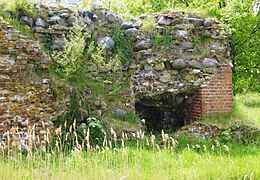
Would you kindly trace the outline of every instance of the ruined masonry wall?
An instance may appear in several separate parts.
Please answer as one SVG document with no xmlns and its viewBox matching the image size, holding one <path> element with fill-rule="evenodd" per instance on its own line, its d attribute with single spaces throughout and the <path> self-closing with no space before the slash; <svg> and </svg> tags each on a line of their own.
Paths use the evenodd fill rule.
<svg viewBox="0 0 260 180">
<path fill-rule="evenodd" d="M 82 31 L 87 35 L 91 35 L 96 41 L 98 45 L 106 50 L 108 55 L 112 54 L 116 43 L 113 39 L 114 28 L 121 32 L 126 37 L 132 41 L 133 47 L 133 63 L 126 69 L 132 78 L 130 107 L 146 98 L 156 106 L 162 102 L 165 94 L 171 94 L 171 100 L 170 109 L 166 103 L 168 110 L 185 106 L 186 123 L 194 121 L 205 115 L 215 113 L 230 113 L 232 105 L 232 73 L 230 65 L 230 49 L 227 39 L 227 35 L 219 21 L 203 18 L 183 12 L 159 13 L 152 16 L 143 15 L 126 22 L 124 18 L 104 8 L 97 7 L 89 11 L 81 10 L 74 12 L 70 9 L 66 8 L 48 7 L 38 5 L 34 6 L 44 17 L 35 18 L 23 16 L 18 20 L 35 30 L 35 34 L 43 41 L 45 41 L 51 50 L 62 50 L 64 45 L 63 37 L 70 38 L 70 34 L 76 24 L 82 27 Z M 0 99 L 1 103 L 0 120 L 8 122 L 18 116 L 19 122 L 31 122 L 44 120 L 49 121 L 53 118 L 55 106 L 51 100 L 52 96 L 49 92 L 48 80 L 44 81 L 38 77 L 39 82 L 30 81 L 25 84 L 18 78 L 18 72 L 26 73 L 25 69 L 32 66 L 32 69 L 43 68 L 48 69 L 48 61 L 36 42 L 31 41 L 20 35 L 6 24 L 1 23 L 2 27 L 0 33 L 1 42 L 0 61 L 2 69 L 0 83 L 4 84 L 1 90 L 2 94 L 7 93 Z M 16 97 L 21 93 L 23 98 L 18 98 L 19 110 L 14 110 L 14 102 L 10 102 L 9 93 Z M 145 25 L 149 19 L 154 19 L 155 26 L 148 29 Z M 36 98 L 24 98 L 29 95 Z M 11 89 L 10 85 L 11 81 L 13 84 Z M 20 114 L 24 114 L 23 118 Z"/>
<path fill-rule="evenodd" d="M 157 32 L 161 33 L 166 32 L 166 36 L 169 40 L 169 44 L 165 44 L 155 48 L 152 42 L 154 37 L 148 35 L 144 36 L 139 35 L 140 39 L 137 38 L 134 48 L 137 49 L 135 53 L 135 61 L 133 65 L 134 72 L 133 79 L 133 91 L 137 102 L 142 103 L 143 99 L 150 99 L 150 103 L 156 101 L 155 106 L 160 106 L 161 102 L 160 98 L 169 93 L 176 97 L 168 106 L 172 106 L 172 109 L 177 108 L 181 101 L 187 109 L 184 109 L 186 116 L 186 123 L 192 122 L 208 114 L 225 113 L 231 113 L 232 109 L 232 76 L 230 50 L 227 39 L 227 35 L 219 21 L 192 16 L 182 12 L 174 12 L 172 13 L 163 13 L 154 15 Z M 142 32 L 137 30 L 137 34 Z"/>
<path fill-rule="evenodd" d="M 52 121 L 57 113 L 55 109 L 57 106 L 53 100 L 49 85 L 50 79 L 38 77 L 35 71 L 36 69 L 43 71 L 47 71 L 51 62 L 48 56 L 41 51 L 39 43 L 28 39 L 27 37 L 23 36 L 6 23 L 0 21 L 0 137 L 4 139 L 8 136 L 24 136 L 26 141 L 28 138 L 28 132 L 34 129 L 36 134 L 35 135 L 41 138 L 48 134 L 48 129 L 51 129 L 53 125 Z"/>
</svg>

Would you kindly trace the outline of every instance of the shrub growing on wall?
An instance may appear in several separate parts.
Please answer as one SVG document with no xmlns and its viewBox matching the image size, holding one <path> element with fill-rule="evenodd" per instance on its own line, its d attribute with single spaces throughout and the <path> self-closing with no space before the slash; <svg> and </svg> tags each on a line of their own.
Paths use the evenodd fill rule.
<svg viewBox="0 0 260 180">
<path fill-rule="evenodd" d="M 84 123 L 88 124 L 87 118 L 92 117 L 96 117 L 96 114 L 91 112 L 90 109 L 91 109 L 89 105 L 90 99 L 97 95 L 101 97 L 105 91 L 104 88 L 104 84 L 111 81 L 108 80 L 113 76 L 117 77 L 121 75 L 121 63 L 117 57 L 113 57 L 107 56 L 107 52 L 103 49 L 97 46 L 97 45 L 92 37 L 86 36 L 83 31 L 82 33 L 80 28 L 75 28 L 76 30 L 72 32 L 70 39 L 64 39 L 65 43 L 63 51 L 55 52 L 53 53 L 52 58 L 54 62 L 52 69 L 53 74 L 55 74 L 55 79 L 57 86 L 61 87 L 60 89 L 67 92 L 65 94 L 69 95 L 69 102 L 67 108 L 64 112 L 63 116 L 59 118 L 57 124 L 61 124 L 67 122 L 70 126 L 75 120 L 79 123 Z M 56 92 L 59 93 L 59 88 Z M 97 118 L 101 118 L 101 114 L 100 116 Z"/>
</svg>

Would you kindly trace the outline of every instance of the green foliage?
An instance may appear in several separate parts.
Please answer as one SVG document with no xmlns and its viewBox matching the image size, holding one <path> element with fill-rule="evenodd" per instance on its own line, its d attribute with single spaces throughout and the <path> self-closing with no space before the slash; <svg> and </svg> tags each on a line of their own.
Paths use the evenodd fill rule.
<svg viewBox="0 0 260 180">
<path fill-rule="evenodd" d="M 87 78 L 87 67 L 86 69 L 87 60 L 84 55 L 85 49 L 85 42 L 86 38 L 80 30 L 81 29 L 77 29 L 73 34 L 70 40 L 65 39 L 65 44 L 63 52 L 57 52 L 52 54 L 52 58 L 54 62 L 51 68 L 51 72 L 55 75 L 55 81 L 57 85 L 52 86 L 54 91 L 56 89 L 57 93 L 64 90 L 68 93 L 70 97 L 69 96 L 70 101 L 69 106 L 64 113 L 57 122 L 57 124 L 61 124 L 67 121 L 70 126 L 75 119 L 78 123 L 86 121 L 89 115 L 89 108 L 86 99 L 86 95 L 85 91 L 86 85 L 84 80 Z M 60 83 L 65 85 L 58 85 Z"/>
<path fill-rule="evenodd" d="M 121 64 L 119 59 L 117 58 L 119 57 L 114 57 L 112 58 L 106 57 L 106 51 L 103 49 L 96 46 L 94 41 L 91 41 L 89 45 L 85 56 L 89 57 L 88 58 L 87 65 L 87 72 L 90 76 L 95 77 L 98 75 L 100 75 L 102 73 L 106 73 L 110 72 L 115 73 L 118 71 L 120 71 L 120 66 Z"/>
<path fill-rule="evenodd" d="M 42 42 L 46 50 L 47 48 L 48 50 L 52 48 L 50 47 L 52 46 L 54 41 L 54 37 L 53 34 L 48 33 L 44 33 L 43 35 L 43 39 Z"/>
<path fill-rule="evenodd" d="M 125 121 L 131 124 L 140 124 L 140 120 L 139 116 L 134 112 L 136 111 L 130 111 L 126 113 L 126 116 Z"/>
<path fill-rule="evenodd" d="M 95 117 L 97 114 L 90 112 L 89 102 L 100 98 L 111 103 L 118 99 L 118 95 L 120 95 L 125 87 L 120 81 L 122 77 L 121 63 L 117 56 L 112 57 L 107 55 L 107 52 L 103 49 L 99 48 L 91 37 L 87 37 L 77 28 L 72 34 L 71 39 L 65 39 L 65 44 L 63 52 L 55 52 L 52 56 L 54 63 L 52 67 L 52 72 L 55 76 L 55 81 L 57 86 L 52 88 L 58 90 L 55 92 L 64 91 L 71 96 L 69 98 L 69 107 L 65 110 L 63 115 L 58 120 L 56 124 L 60 124 L 67 122 L 70 126 L 75 119 L 77 123 L 84 123 L 88 126 L 95 130 L 91 132 L 94 138 L 103 136 L 103 130 L 100 125 L 99 121 L 88 117 Z M 101 115 L 97 118 L 102 118 Z"/>
<path fill-rule="evenodd" d="M 35 21 L 37 17 L 41 17 L 46 20 L 48 16 L 46 13 L 39 11 L 38 11 L 34 8 L 34 4 L 29 2 L 26 0 L 2 0 L 0 3 L 0 9 L 4 9 L 5 11 L 12 12 L 12 17 L 18 19 L 19 19 L 23 16 L 27 16 L 32 17 Z"/>
<path fill-rule="evenodd" d="M 84 7 L 86 9 L 90 9 L 92 5 L 95 0 L 82 0 L 82 2 L 81 0 L 79 4 L 77 4 L 81 7 Z"/>
<path fill-rule="evenodd" d="M 230 13 L 225 16 L 227 25 L 228 24 L 232 34 L 230 40 L 233 52 L 232 51 L 232 56 L 234 63 L 234 74 L 233 78 L 234 86 L 234 91 L 242 93 L 249 91 L 260 92 L 260 63 L 259 58 L 260 60 L 259 43 L 260 33 L 259 28 L 260 30 L 260 14 L 256 15 L 252 14 L 251 9 L 251 1 L 245 1 L 244 3 L 240 3 L 240 5 L 235 6 L 234 10 L 236 14 L 234 17 L 234 12 Z"/>
<path fill-rule="evenodd" d="M 85 37 L 82 32 L 78 29 L 77 29 L 70 40 L 64 39 L 65 40 L 65 44 L 63 52 L 57 52 L 52 55 L 52 58 L 55 62 L 55 69 L 56 73 L 60 76 L 63 81 L 67 83 L 77 85 L 81 85 L 82 81 L 81 82 L 82 77 L 86 77 L 86 58 L 84 58 L 85 42 Z"/>
<path fill-rule="evenodd" d="M 87 78 L 94 78 L 97 76 L 102 76 L 103 73 L 116 72 L 120 70 L 120 61 L 116 58 L 106 58 L 106 51 L 96 46 L 95 42 L 91 38 L 84 35 L 79 28 L 72 32 L 72 36 L 69 40 L 64 38 L 65 44 L 63 52 L 57 52 L 52 55 L 52 57 L 55 63 L 54 68 L 54 72 L 58 74 L 63 81 L 72 85 L 84 87 L 86 82 Z"/>
<path fill-rule="evenodd" d="M 58 124 L 64 123 L 66 120 L 68 123 L 68 125 L 71 125 L 75 119 L 78 123 L 80 123 L 86 121 L 86 120 L 90 114 L 89 106 L 86 100 L 86 96 L 83 90 L 71 86 L 69 90 L 66 90 L 71 92 L 68 92 L 70 97 L 69 96 L 70 101 L 69 106 L 66 111 L 64 115 L 61 117 L 60 122 L 62 122 Z"/>
<path fill-rule="evenodd" d="M 84 130 L 86 132 L 87 129 L 89 129 L 91 144 L 101 144 L 102 140 L 104 137 L 106 133 L 105 127 L 104 126 L 102 122 L 94 117 L 88 117 L 86 121 L 86 123 L 82 123 L 77 127 L 78 139 L 80 142 L 84 141 L 86 134 L 84 134 Z"/>
<path fill-rule="evenodd" d="M 7 13 L 7 12 L 0 8 L 0 17 L 2 17 L 4 21 L 9 23 L 9 24 L 14 27 L 13 28 L 21 32 L 21 34 L 28 37 L 33 40 L 37 40 L 37 38 L 34 33 L 32 29 L 18 21 L 16 17 L 11 14 Z"/>
<path fill-rule="evenodd" d="M 15 9 L 20 8 L 24 7 L 25 10 L 27 8 L 29 4 L 27 0 L 1 0 L 0 4 L 1 8 L 6 9 L 12 11 L 17 10 Z"/>
<path fill-rule="evenodd" d="M 172 36 L 171 38 L 169 30 L 165 29 L 161 32 L 159 32 L 157 31 L 152 39 L 152 43 L 154 48 L 158 48 L 159 49 L 164 47 L 162 46 L 166 46 L 170 44 L 172 40 Z"/>
<path fill-rule="evenodd" d="M 126 14 L 128 13 L 134 15 L 139 15 L 144 13 L 163 12 L 174 10 L 172 9 L 179 6 L 187 6 L 187 1 L 185 0 L 175 0 L 171 1 L 165 0 L 155 0 L 157 1 L 151 0 L 123 0 L 119 2 L 116 0 L 106 0 L 101 2 L 104 6 L 112 10 L 117 13 L 122 13 Z"/>
<path fill-rule="evenodd" d="M 125 36 L 123 32 L 119 30 L 116 30 L 112 37 L 115 43 L 114 55 L 120 60 L 122 64 L 128 64 L 132 61 L 133 57 L 133 40 L 130 38 Z"/>
<path fill-rule="evenodd" d="M 227 143 L 231 138 L 230 134 L 231 130 L 230 128 L 226 130 L 221 133 L 221 140 L 225 143 Z"/>
<path fill-rule="evenodd" d="M 93 117 L 89 117 L 87 120 L 88 123 L 88 127 L 91 128 L 96 128 L 104 134 L 105 134 L 105 130 L 100 120 L 97 120 L 97 119 Z"/>
<path fill-rule="evenodd" d="M 150 9 L 151 9 L 151 4 L 146 3 L 146 1 L 144 0 L 132 1 L 134 0 L 126 1 L 128 0 L 123 0 L 119 2 L 116 0 L 107 0 L 102 2 L 102 4 L 106 7 L 117 13 L 125 13 L 125 14 L 129 13 L 135 15 L 143 13 Z"/>
<path fill-rule="evenodd" d="M 154 32 L 156 28 L 154 18 L 151 16 L 149 16 L 142 21 L 143 25 L 141 26 L 141 30 L 148 32 L 151 34 L 154 33 Z"/>
</svg>

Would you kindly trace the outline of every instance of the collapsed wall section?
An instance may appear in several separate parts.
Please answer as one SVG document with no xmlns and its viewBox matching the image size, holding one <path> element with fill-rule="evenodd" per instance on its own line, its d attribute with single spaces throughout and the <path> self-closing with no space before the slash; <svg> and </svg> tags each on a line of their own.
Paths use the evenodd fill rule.
<svg viewBox="0 0 260 180">
<path fill-rule="evenodd" d="M 38 136 L 41 140 L 49 134 L 53 125 L 52 119 L 53 121 L 58 113 L 57 105 L 53 100 L 53 95 L 50 88 L 50 80 L 47 74 L 49 66 L 51 62 L 50 58 L 40 50 L 40 46 L 38 42 L 30 40 L 26 37 L 21 35 L 20 33 L 4 22 L 0 21 L 0 136 L 4 139 L 8 137 L 13 137 L 18 136 L 25 140 L 22 142 L 29 141 L 29 132 L 34 132 L 34 139 Z M 45 77 L 37 76 L 37 71 L 42 72 L 46 72 Z"/>
</svg>

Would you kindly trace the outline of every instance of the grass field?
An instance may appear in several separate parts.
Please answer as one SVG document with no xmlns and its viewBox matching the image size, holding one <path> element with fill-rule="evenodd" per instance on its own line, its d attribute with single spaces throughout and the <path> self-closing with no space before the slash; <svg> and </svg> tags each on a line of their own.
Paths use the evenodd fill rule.
<svg viewBox="0 0 260 180">
<path fill-rule="evenodd" d="M 239 111 L 241 116 L 240 117 L 240 118 L 245 120 L 246 121 L 251 122 L 256 125 L 260 127 L 260 94 L 247 94 L 243 95 L 238 95 L 236 98 L 237 103 L 236 101 L 237 111 Z"/>
<path fill-rule="evenodd" d="M 234 97 L 233 100 L 232 114 L 224 115 L 211 115 L 204 118 L 200 121 L 208 124 L 212 124 L 220 126 L 230 126 L 232 123 L 240 121 L 255 126 L 260 127 L 260 94 L 254 93 L 255 94 L 250 93 L 246 94 L 242 94 L 244 95 L 239 94 Z"/>
<path fill-rule="evenodd" d="M 94 152 L 79 151 L 75 150 L 67 155 L 57 153 L 53 154 L 52 153 L 41 156 L 36 153 L 27 156 L 23 156 L 17 153 L 13 156 L 10 154 L 8 158 L 0 157 L 0 163 L 1 167 L 0 172 L 1 179 L 92 179 L 174 179 L 260 179 L 260 148 L 253 145 L 244 146 L 232 143 L 227 146 L 218 143 L 200 142 L 188 145 L 182 144 L 174 148 L 163 147 L 159 148 L 155 146 L 149 148 L 145 145 L 139 142 L 139 146 L 114 149 L 98 149 Z"/>
</svg>

